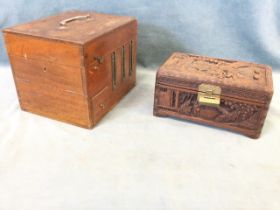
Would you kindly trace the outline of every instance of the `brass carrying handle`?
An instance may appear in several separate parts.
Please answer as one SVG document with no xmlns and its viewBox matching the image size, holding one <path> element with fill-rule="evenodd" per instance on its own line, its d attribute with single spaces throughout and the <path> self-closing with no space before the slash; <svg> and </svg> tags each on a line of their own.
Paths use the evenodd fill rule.
<svg viewBox="0 0 280 210">
<path fill-rule="evenodd" d="M 88 14 L 86 15 L 82 15 L 73 17 L 66 19 L 65 19 L 61 21 L 60 21 L 59 25 L 60 23 L 60 26 L 66 26 L 67 24 L 67 23 L 77 20 L 82 20 L 90 18 L 90 15 Z"/>
</svg>

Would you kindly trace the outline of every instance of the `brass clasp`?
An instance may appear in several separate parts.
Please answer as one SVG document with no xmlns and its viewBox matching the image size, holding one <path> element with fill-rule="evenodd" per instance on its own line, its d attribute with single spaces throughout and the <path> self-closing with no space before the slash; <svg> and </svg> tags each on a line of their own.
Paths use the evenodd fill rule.
<svg viewBox="0 0 280 210">
<path fill-rule="evenodd" d="M 198 90 L 198 101 L 200 105 L 215 106 L 215 107 L 220 105 L 220 102 L 221 88 L 218 86 L 206 84 L 200 84 Z"/>
</svg>

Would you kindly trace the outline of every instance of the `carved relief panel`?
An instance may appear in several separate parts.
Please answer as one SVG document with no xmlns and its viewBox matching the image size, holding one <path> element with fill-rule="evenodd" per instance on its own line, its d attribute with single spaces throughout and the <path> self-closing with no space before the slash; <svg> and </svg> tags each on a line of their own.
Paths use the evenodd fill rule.
<svg viewBox="0 0 280 210">
<path fill-rule="evenodd" d="M 254 65 L 250 63 L 246 63 L 237 61 L 226 60 L 213 58 L 203 57 L 193 55 L 179 54 L 175 54 L 169 59 L 165 65 L 165 68 L 177 69 L 177 71 L 188 71 L 188 74 L 195 76 L 199 73 L 209 77 L 210 78 L 214 78 L 220 80 L 236 81 L 244 80 L 244 81 L 256 84 L 266 84 L 265 75 L 265 70 L 263 66 L 259 65 Z"/>
<path fill-rule="evenodd" d="M 261 112 L 261 107 L 256 105 L 248 104 L 232 100 L 226 99 L 228 100 L 222 99 L 219 107 L 214 107 L 202 105 L 199 104 L 197 98 L 197 93 L 180 90 L 175 88 L 171 88 L 164 86 L 156 86 L 156 102 L 155 106 L 158 106 L 158 108 L 176 112 L 188 116 L 195 117 L 219 123 L 224 123 L 229 124 L 236 127 L 244 128 L 253 130 L 258 128 L 260 120 Z"/>
</svg>

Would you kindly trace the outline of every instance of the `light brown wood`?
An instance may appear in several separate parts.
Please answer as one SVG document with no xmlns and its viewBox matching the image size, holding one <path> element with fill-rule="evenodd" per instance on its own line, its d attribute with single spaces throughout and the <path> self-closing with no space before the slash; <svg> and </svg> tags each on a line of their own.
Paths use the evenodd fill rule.
<svg viewBox="0 0 280 210">
<path fill-rule="evenodd" d="M 48 39 L 44 39 L 40 37 L 36 37 L 12 32 L 12 29 L 7 30 L 9 31 L 4 30 L 4 36 L 6 44 L 7 51 L 10 57 L 19 57 L 23 58 L 27 60 L 35 60 L 43 62 L 48 62 L 53 63 L 59 65 L 75 67 L 79 67 L 83 65 L 82 62 L 83 60 L 81 52 L 81 46 L 73 43 L 67 42 L 61 42 L 53 40 Z"/>
<path fill-rule="evenodd" d="M 245 62 L 220 59 L 180 53 L 174 53 L 160 68 L 157 73 L 155 90 L 154 115 L 159 116 L 170 116 L 228 129 L 239 132 L 252 138 L 258 138 L 262 129 L 273 93 L 272 72 L 270 66 Z M 218 106 L 200 104 L 198 98 L 199 86 L 202 84 L 207 84 L 214 85 L 221 88 L 220 103 Z"/>
<path fill-rule="evenodd" d="M 42 115 L 51 118 L 60 120 L 66 122 L 79 125 L 83 127 L 88 127 L 88 128 L 92 126 L 92 120 L 89 114 L 88 109 L 88 100 L 82 95 L 77 94 L 60 89 L 53 86 L 48 85 L 44 83 L 40 83 L 36 81 L 31 81 L 27 82 L 25 81 L 17 80 L 17 87 L 19 91 L 19 99 L 21 107 L 23 110 Z"/>
<path fill-rule="evenodd" d="M 49 62 L 42 62 L 42 61 L 26 59 L 21 57 L 12 57 L 13 65 L 14 69 L 20 69 L 20 71 L 16 71 L 14 72 L 16 80 L 36 81 L 36 82 L 49 85 L 50 86 L 54 86 L 61 89 L 65 91 L 71 92 L 83 95 L 82 81 L 81 68 L 77 67 L 73 67 L 65 65 L 59 65 Z"/>
<path fill-rule="evenodd" d="M 23 110 L 84 127 L 89 128 L 93 127 L 107 112 L 111 110 L 124 95 L 135 85 L 136 77 L 137 28 L 137 21 L 131 17 L 109 15 L 91 12 L 70 11 L 29 23 L 12 27 L 4 30 L 4 37 L 12 68 L 20 104 Z M 113 64 L 113 54 L 115 55 Z"/>
</svg>

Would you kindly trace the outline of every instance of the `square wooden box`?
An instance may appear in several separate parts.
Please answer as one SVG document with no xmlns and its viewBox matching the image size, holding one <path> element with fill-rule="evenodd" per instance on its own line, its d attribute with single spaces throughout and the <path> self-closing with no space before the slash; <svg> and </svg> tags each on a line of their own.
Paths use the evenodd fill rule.
<svg viewBox="0 0 280 210">
<path fill-rule="evenodd" d="M 21 108 L 24 110 L 51 118 L 88 128 L 92 127 L 135 85 L 136 73 L 137 22 L 134 18 L 125 16 L 119 16 L 96 13 L 92 12 L 70 11 L 25 24 L 15 26 L 4 30 L 4 36 L 7 50 L 12 68 L 15 83 Z"/>
<path fill-rule="evenodd" d="M 224 128 L 239 132 L 252 138 L 258 138 L 261 132 L 268 110 L 273 93 L 272 72 L 270 67 L 265 65 L 236 61 L 205 57 L 180 53 L 174 53 L 160 68 L 157 73 L 155 89 L 154 108 L 154 115 L 159 116 L 170 116 Z"/>
</svg>

